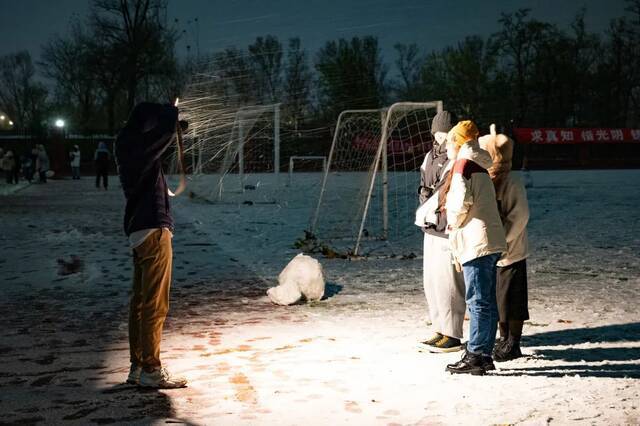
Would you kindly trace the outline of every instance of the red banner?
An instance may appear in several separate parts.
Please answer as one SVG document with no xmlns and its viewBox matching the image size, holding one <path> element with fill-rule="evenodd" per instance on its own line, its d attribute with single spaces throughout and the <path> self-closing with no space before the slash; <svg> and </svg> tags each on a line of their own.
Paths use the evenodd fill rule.
<svg viewBox="0 0 640 426">
<path fill-rule="evenodd" d="M 640 129 L 616 128 L 514 128 L 514 135 L 517 141 L 521 143 L 550 144 L 600 143 L 640 143 Z"/>
</svg>

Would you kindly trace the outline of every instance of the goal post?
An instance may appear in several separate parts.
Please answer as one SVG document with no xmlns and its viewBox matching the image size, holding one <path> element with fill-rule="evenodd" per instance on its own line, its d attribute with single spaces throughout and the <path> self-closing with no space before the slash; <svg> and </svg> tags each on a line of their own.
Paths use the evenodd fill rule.
<svg viewBox="0 0 640 426">
<path fill-rule="evenodd" d="M 325 167 L 318 200 L 310 224 L 310 232 L 315 235 L 318 230 L 318 222 L 321 208 L 323 203 L 328 181 L 332 167 L 339 172 L 341 164 L 336 167 L 336 163 L 340 162 L 343 158 L 335 158 L 338 153 L 339 156 L 340 144 L 343 137 L 355 137 L 355 135 L 345 135 L 347 126 L 353 122 L 360 122 L 365 121 L 373 123 L 377 120 L 379 125 L 384 121 L 385 113 L 385 109 L 362 109 L 358 110 L 347 110 L 343 111 L 339 114 L 333 134 L 332 141 L 326 167 Z M 369 127 L 375 128 L 373 124 Z"/>
<path fill-rule="evenodd" d="M 310 232 L 323 240 L 347 239 L 348 249 L 353 256 L 361 253 L 363 241 L 377 240 L 395 244 L 395 248 L 401 248 L 406 239 L 416 235 L 411 218 L 417 206 L 416 188 L 418 184 L 420 166 L 433 141 L 430 131 L 432 117 L 443 108 L 442 101 L 427 102 L 401 102 L 384 109 L 343 111 L 338 117 L 327 164 L 315 209 L 310 222 Z"/>
</svg>

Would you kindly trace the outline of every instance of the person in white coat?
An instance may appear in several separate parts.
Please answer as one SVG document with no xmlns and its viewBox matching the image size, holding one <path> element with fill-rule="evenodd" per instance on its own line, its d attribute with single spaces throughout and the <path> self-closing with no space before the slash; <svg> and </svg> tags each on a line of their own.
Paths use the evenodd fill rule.
<svg viewBox="0 0 640 426">
<path fill-rule="evenodd" d="M 40 183 L 47 183 L 47 172 L 49 171 L 50 163 L 49 158 L 44 145 L 40 144 L 36 146 L 38 155 L 37 157 L 36 168 L 39 175 L 39 179 Z"/>
<path fill-rule="evenodd" d="M 465 288 L 462 273 L 455 268 L 446 229 L 447 225 L 445 212 L 438 208 L 439 189 L 446 181 L 453 163 L 448 159 L 446 151 L 446 137 L 452 126 L 452 115 L 446 111 L 440 111 L 432 120 L 431 129 L 434 139 L 433 147 L 425 157 L 420 169 L 421 177 L 420 186 L 418 190 L 420 205 L 416 212 L 416 224 L 424 231 L 423 276 L 423 285 L 434 336 L 418 343 L 418 350 L 439 353 L 458 351 L 462 349 L 463 326 L 466 306 L 464 298 Z"/>
<path fill-rule="evenodd" d="M 498 210 L 493 182 L 487 171 L 493 164 L 490 155 L 479 147 L 477 126 L 469 120 L 460 122 L 448 133 L 447 154 L 455 162 L 447 183 L 441 190 L 441 204 L 446 210 L 450 244 L 456 262 L 460 265 L 464 276 L 466 293 L 465 297 L 470 319 L 470 330 L 465 353 L 459 362 L 446 366 L 449 372 L 481 375 L 494 368 L 492 357 L 498 319 L 496 296 L 496 269 L 498 260 L 507 248 L 504 231 Z"/>
<path fill-rule="evenodd" d="M 524 321 L 529 320 L 526 258 L 528 254 L 527 226 L 529 218 L 529 210 L 525 186 L 519 174 L 511 172 L 514 142 L 504 134 L 496 134 L 494 125 L 492 125 L 490 134 L 479 138 L 480 146 L 492 155 L 493 165 L 487 170 L 494 183 L 499 210 L 505 231 L 508 251 L 503 254 L 497 265 L 497 297 L 500 339 L 496 342 L 493 353 L 494 360 L 500 362 L 522 357 L 520 342 Z"/>
<path fill-rule="evenodd" d="M 78 145 L 74 145 L 73 150 L 69 154 L 71 170 L 72 170 L 72 180 L 80 180 L 80 169 L 81 153 Z"/>
</svg>

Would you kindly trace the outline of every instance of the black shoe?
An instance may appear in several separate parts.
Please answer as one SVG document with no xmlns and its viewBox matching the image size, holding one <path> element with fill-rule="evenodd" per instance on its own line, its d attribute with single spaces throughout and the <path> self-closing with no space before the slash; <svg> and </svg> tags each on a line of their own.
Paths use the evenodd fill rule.
<svg viewBox="0 0 640 426">
<path fill-rule="evenodd" d="M 506 343 L 508 340 L 508 338 L 504 337 L 499 337 L 495 342 L 494 347 L 492 351 L 492 355 L 496 356 L 495 355 L 497 351 L 501 351 L 503 347 Z"/>
<path fill-rule="evenodd" d="M 447 365 L 446 370 L 452 374 L 461 374 L 484 375 L 486 372 L 485 366 L 485 362 L 482 355 L 465 352 L 465 353 L 461 360 L 455 363 Z"/>
<path fill-rule="evenodd" d="M 485 371 L 492 371 L 496 370 L 496 368 L 491 357 L 487 356 L 482 356 L 483 368 L 484 366 Z"/>
<path fill-rule="evenodd" d="M 500 347 L 494 350 L 494 360 L 497 362 L 503 362 L 515 359 L 523 356 L 520 347 L 519 343 L 519 339 L 515 339 L 510 336 Z"/>
</svg>

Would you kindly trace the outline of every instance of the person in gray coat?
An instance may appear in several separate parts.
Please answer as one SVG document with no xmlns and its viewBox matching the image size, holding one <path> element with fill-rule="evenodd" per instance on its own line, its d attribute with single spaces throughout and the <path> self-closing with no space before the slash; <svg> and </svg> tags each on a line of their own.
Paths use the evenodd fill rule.
<svg viewBox="0 0 640 426">
<path fill-rule="evenodd" d="M 491 154 L 493 165 L 488 172 L 494 183 L 499 210 L 505 232 L 507 243 L 507 250 L 498 261 L 496 289 L 498 306 L 500 339 L 495 344 L 493 355 L 495 361 L 502 362 L 521 357 L 520 343 L 524 322 L 529 319 L 528 300 L 528 288 L 526 260 L 529 254 L 528 248 L 527 225 L 530 216 L 525 186 L 519 174 L 511 171 L 514 143 L 512 139 L 503 134 L 496 134 L 495 126 L 491 125 L 491 134 L 479 138 L 480 146 Z"/>
<path fill-rule="evenodd" d="M 465 311 L 465 287 L 463 274 L 455 269 L 448 237 L 445 232 L 447 227 L 446 214 L 438 208 L 439 190 L 446 181 L 452 164 L 446 154 L 446 136 L 456 121 L 448 111 L 441 111 L 434 118 L 431 125 L 431 132 L 434 138 L 433 148 L 426 156 L 420 169 L 421 181 L 418 189 L 420 205 L 416 213 L 416 225 L 421 227 L 424 233 L 423 276 L 423 284 L 434 334 L 430 339 L 419 342 L 418 350 L 437 353 L 458 351 L 462 349 L 463 326 Z"/>
</svg>

